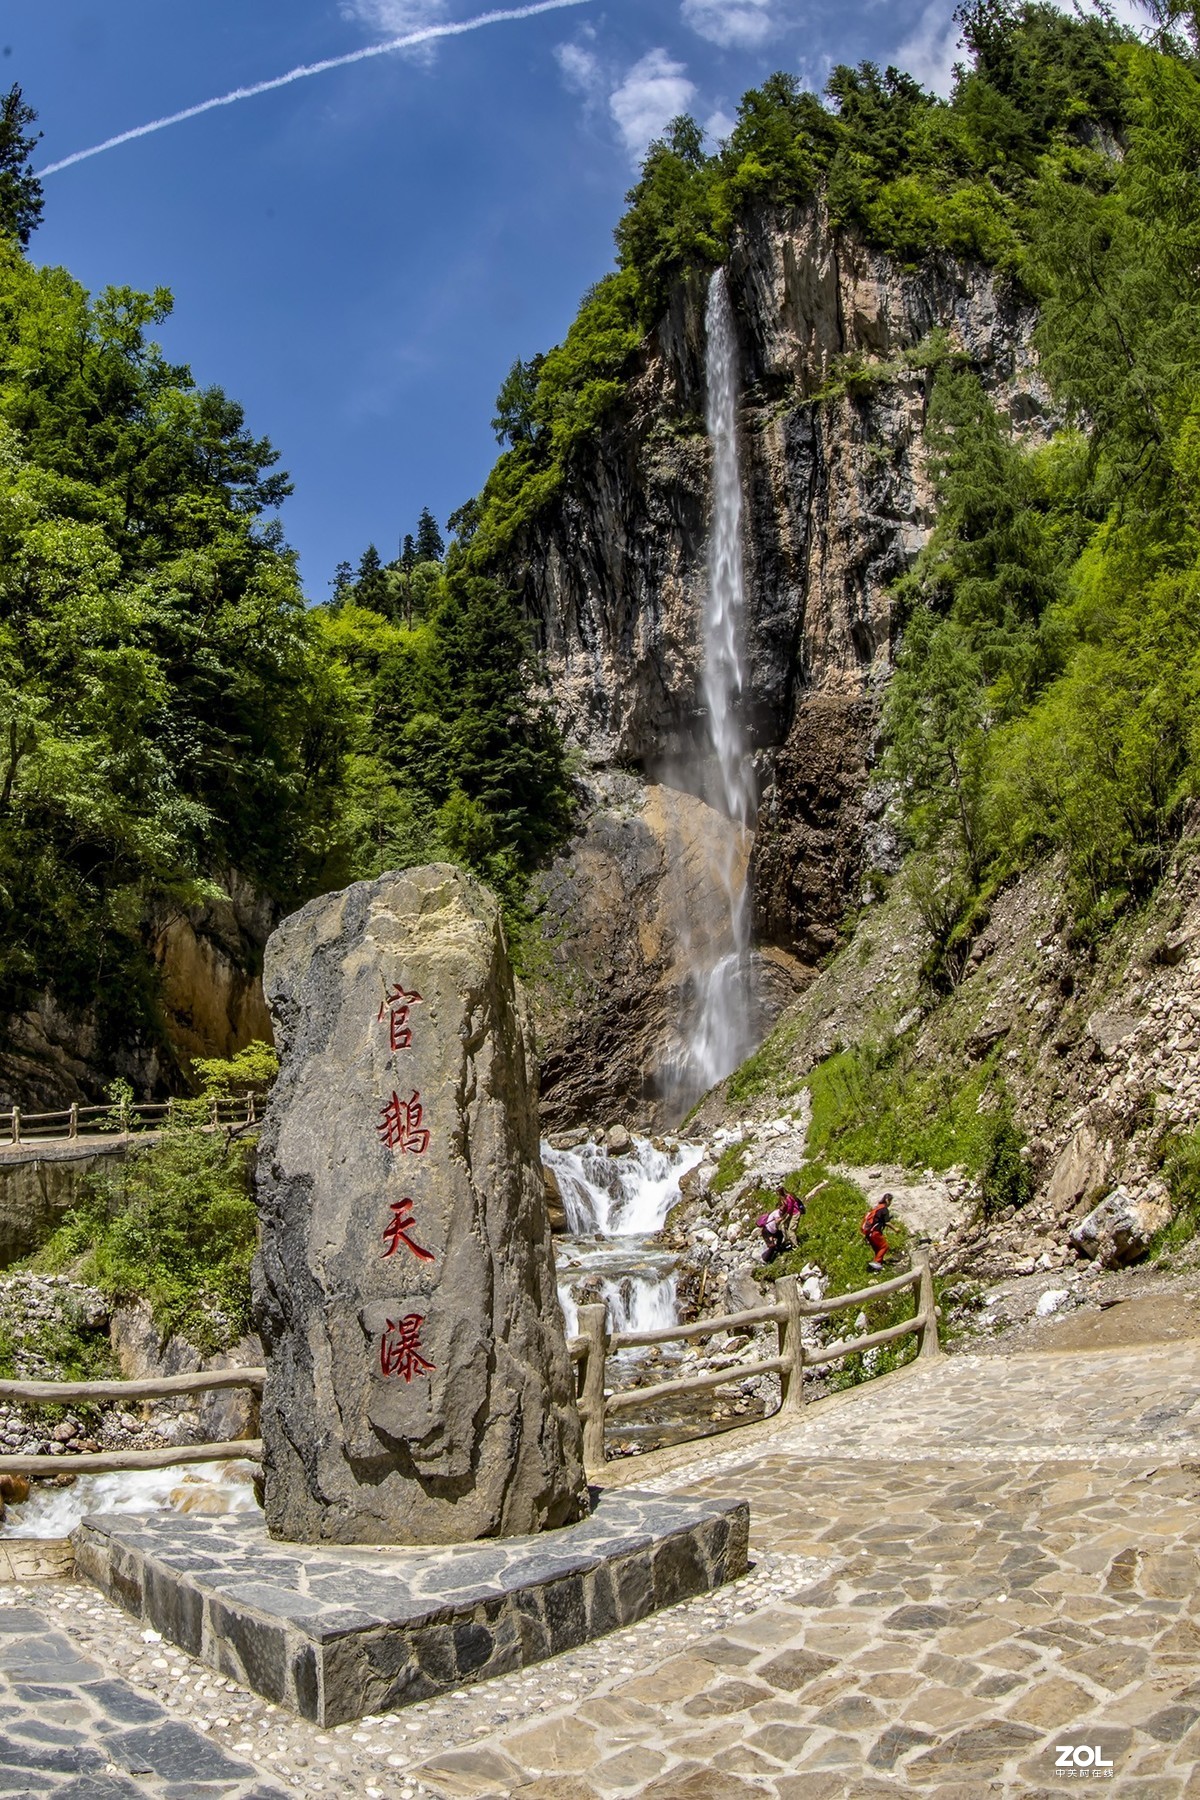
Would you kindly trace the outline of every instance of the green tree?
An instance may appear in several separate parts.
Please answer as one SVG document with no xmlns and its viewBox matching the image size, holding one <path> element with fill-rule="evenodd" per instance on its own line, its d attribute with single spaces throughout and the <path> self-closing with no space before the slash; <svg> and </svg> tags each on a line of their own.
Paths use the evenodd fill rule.
<svg viewBox="0 0 1200 1800">
<path fill-rule="evenodd" d="M 492 420 L 492 429 L 499 444 L 514 446 L 532 441 L 537 429 L 535 411 L 539 374 L 545 359 L 541 354 L 526 362 L 518 358 L 513 363 L 497 396 L 495 415 Z"/>
<path fill-rule="evenodd" d="M 375 545 L 371 543 L 361 557 L 354 581 L 355 597 L 358 604 L 381 612 L 387 611 L 389 595 L 387 580 L 380 555 Z"/>
<path fill-rule="evenodd" d="M 0 100 L 0 231 L 25 247 L 42 217 L 43 201 L 41 184 L 31 167 L 32 152 L 42 133 L 28 130 L 36 123 L 37 113 L 24 102 L 21 86 L 14 84 Z"/>
<path fill-rule="evenodd" d="M 445 554 L 445 546 L 436 521 L 428 508 L 423 508 L 419 516 L 415 545 L 415 559 L 417 563 L 440 562 Z"/>
</svg>

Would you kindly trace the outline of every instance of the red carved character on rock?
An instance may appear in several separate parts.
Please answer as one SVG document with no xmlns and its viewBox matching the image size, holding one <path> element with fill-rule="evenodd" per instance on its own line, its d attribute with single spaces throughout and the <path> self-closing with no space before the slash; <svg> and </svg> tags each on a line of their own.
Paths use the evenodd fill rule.
<svg viewBox="0 0 1200 1800">
<path fill-rule="evenodd" d="M 433 1254 L 418 1244 L 408 1233 L 414 1224 L 413 1212 L 414 1204 L 411 1198 L 391 1202 L 392 1217 L 383 1234 L 385 1245 L 384 1260 L 395 1255 L 403 1244 L 417 1259 L 431 1262 L 435 1260 Z"/>
<path fill-rule="evenodd" d="M 393 1092 L 390 1099 L 383 1109 L 377 1131 L 384 1147 L 402 1153 L 425 1154 L 429 1147 L 430 1131 L 422 1128 L 423 1110 L 418 1092 L 414 1091 L 409 1101 L 402 1101 L 397 1093 Z"/>
<path fill-rule="evenodd" d="M 409 1023 L 409 1013 L 412 1006 L 422 1002 L 422 996 L 416 991 L 408 992 L 398 985 L 386 990 L 385 998 L 379 1009 L 378 1021 L 382 1022 L 386 1012 L 389 1019 L 389 1041 L 392 1052 L 410 1048 L 412 1041 L 412 1029 Z"/>
<path fill-rule="evenodd" d="M 398 1321 L 388 1320 L 380 1342 L 380 1360 L 382 1376 L 386 1377 L 400 1376 L 409 1384 L 415 1375 L 434 1373 L 435 1366 L 420 1353 L 420 1332 L 425 1316 L 413 1313 Z"/>
</svg>

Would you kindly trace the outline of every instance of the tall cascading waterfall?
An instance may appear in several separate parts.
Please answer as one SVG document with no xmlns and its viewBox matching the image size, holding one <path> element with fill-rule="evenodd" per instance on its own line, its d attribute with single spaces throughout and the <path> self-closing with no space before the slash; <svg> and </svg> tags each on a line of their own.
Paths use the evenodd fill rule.
<svg viewBox="0 0 1200 1800">
<path fill-rule="evenodd" d="M 742 545 L 742 492 L 738 437 L 738 373 L 736 332 L 725 272 L 719 268 L 710 279 L 706 311 L 706 419 L 712 458 L 712 509 L 707 558 L 707 587 L 702 623 L 703 658 L 701 688 L 705 711 L 705 796 L 732 824 L 711 862 L 711 880 L 724 898 L 728 916 L 723 948 L 694 965 L 677 1044 L 668 1059 L 665 1084 L 676 1106 L 686 1110 L 697 1098 L 734 1069 L 754 1047 L 756 1032 L 747 884 L 748 842 L 757 812 L 756 782 L 741 707 L 744 685 L 745 590 Z M 690 952 L 693 934 L 686 919 L 680 929 L 681 944 Z"/>
</svg>

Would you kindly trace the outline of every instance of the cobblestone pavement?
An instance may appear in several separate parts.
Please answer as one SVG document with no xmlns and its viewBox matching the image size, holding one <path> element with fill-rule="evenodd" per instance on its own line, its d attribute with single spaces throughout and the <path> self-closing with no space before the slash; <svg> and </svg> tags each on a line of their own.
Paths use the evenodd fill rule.
<svg viewBox="0 0 1200 1800">
<path fill-rule="evenodd" d="M 834 1800 L 917 1794 L 952 1800 L 1062 1795 L 1061 1780 L 1110 1779 L 1123 1800 L 1200 1800 L 1200 1343 L 1098 1353 L 940 1359 L 820 1405 L 786 1433 L 759 1426 L 698 1461 L 674 1453 L 614 1471 L 614 1479 L 750 1500 L 759 1568 L 744 1583 L 538 1668 L 391 1717 L 324 1734 L 245 1696 L 220 1693 L 219 1724 L 212 1722 L 214 1677 L 176 1652 L 154 1658 L 136 1625 L 66 1583 L 34 1591 L 80 1648 L 120 1663 L 131 1640 L 158 1662 L 172 1717 L 190 1716 L 226 1754 L 256 1761 L 293 1794 L 436 1795 L 441 1800 Z M 144 1663 L 121 1664 L 128 1682 L 148 1691 L 153 1673 Z M 1085 1763 L 1056 1770 L 1057 1745 L 1082 1746 Z"/>
<path fill-rule="evenodd" d="M 54 1794 L 59 1800 L 134 1800 L 149 1796 L 165 1800 L 286 1800 L 282 1789 L 264 1783 L 253 1765 L 231 1758 L 187 1724 L 171 1718 L 163 1706 L 80 1653 L 63 1633 L 54 1630 L 44 1613 L 28 1605 L 0 1605 L 0 1791 L 16 1800 Z"/>
</svg>

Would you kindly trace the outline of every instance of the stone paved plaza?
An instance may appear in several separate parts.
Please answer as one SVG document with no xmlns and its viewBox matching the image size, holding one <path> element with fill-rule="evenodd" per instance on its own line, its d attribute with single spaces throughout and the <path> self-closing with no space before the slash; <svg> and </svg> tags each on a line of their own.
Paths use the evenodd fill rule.
<svg viewBox="0 0 1200 1800">
<path fill-rule="evenodd" d="M 760 1425 L 690 1457 L 677 1450 L 614 1467 L 613 1480 L 716 1498 L 748 1498 L 759 1568 L 745 1582 L 550 1662 L 466 1692 L 328 1733 L 226 1689 L 180 1654 L 154 1656 L 135 1623 L 78 1587 L 54 1583 L 25 1593 L 82 1652 L 107 1664 L 222 1751 L 290 1793 L 526 1800 L 734 1800 L 759 1795 L 794 1800 L 917 1794 L 956 1799 L 1060 1794 L 1062 1780 L 1110 1779 L 1123 1800 L 1200 1799 L 1200 1346 L 1200 1342 L 1091 1353 L 945 1358 L 821 1403 L 785 1434 Z M 73 1797 L 130 1793 L 246 1795 L 241 1773 L 221 1785 L 172 1789 L 131 1773 L 123 1786 L 73 1787 Z M 1057 1744 L 1097 1747 L 1111 1769 L 1055 1770 Z M 0 1762 L 0 1791 L 40 1791 L 13 1782 Z"/>
</svg>

